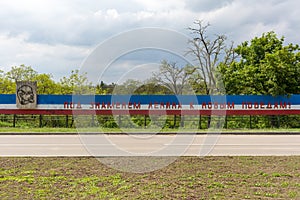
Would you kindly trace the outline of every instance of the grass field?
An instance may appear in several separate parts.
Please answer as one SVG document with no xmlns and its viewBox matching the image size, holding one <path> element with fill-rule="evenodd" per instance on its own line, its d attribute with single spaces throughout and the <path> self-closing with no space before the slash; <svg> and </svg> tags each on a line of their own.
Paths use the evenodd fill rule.
<svg viewBox="0 0 300 200">
<path fill-rule="evenodd" d="M 173 163 L 163 169 L 147 173 L 133 173 L 121 172 L 107 167 L 94 158 L 30 158 L 0 158 L 0 199 L 92 199 L 300 199 L 300 156 L 289 157 L 206 157 L 202 158 L 194 157 L 183 157 L 179 158 Z"/>
<path fill-rule="evenodd" d="M 0 134 L 3 133 L 54 133 L 52 134 L 61 133 L 75 133 L 92 132 L 115 133 L 120 133 L 128 131 L 129 132 L 138 132 L 136 133 L 143 132 L 160 132 L 164 133 L 165 132 L 172 133 L 183 132 L 202 133 L 206 133 L 209 131 L 206 129 L 170 129 L 172 128 L 159 130 L 160 129 L 145 129 L 141 128 L 137 129 L 129 129 L 107 128 L 82 128 L 78 129 L 74 128 L 46 128 L 48 127 L 40 128 L 22 128 L 4 127 L 0 127 Z M 219 129 L 215 131 L 220 131 L 223 133 L 229 132 L 234 133 L 254 133 L 258 132 L 263 133 L 270 133 L 274 132 L 283 133 L 300 133 L 300 129 L 293 128 L 289 129 L 280 128 L 280 129 L 275 128 L 273 129 Z M 211 132 L 214 129 L 210 129 Z"/>
</svg>

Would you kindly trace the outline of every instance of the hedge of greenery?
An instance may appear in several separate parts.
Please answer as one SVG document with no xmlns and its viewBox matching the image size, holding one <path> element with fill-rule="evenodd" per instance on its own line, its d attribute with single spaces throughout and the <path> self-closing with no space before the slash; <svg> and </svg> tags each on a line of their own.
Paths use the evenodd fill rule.
<svg viewBox="0 0 300 200">
<path fill-rule="evenodd" d="M 113 116 L 102 115 L 94 116 L 75 116 L 49 115 L 0 115 L 0 127 L 17 127 L 21 128 L 50 127 L 66 127 L 70 128 L 81 127 L 92 127 L 115 128 L 169 128 L 207 129 L 208 126 L 216 128 L 235 129 L 250 128 L 254 129 L 277 128 L 300 128 L 300 116 L 296 115 L 276 116 L 229 116 L 225 117 L 211 116 L 213 117 L 205 116 L 147 116 L 141 115 L 127 116 L 123 115 Z"/>
</svg>

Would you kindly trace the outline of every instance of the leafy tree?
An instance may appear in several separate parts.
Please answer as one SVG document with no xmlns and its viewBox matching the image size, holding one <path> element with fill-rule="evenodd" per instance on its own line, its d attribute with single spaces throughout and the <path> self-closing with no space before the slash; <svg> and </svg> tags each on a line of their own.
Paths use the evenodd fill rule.
<svg viewBox="0 0 300 200">
<path fill-rule="evenodd" d="M 235 51 L 239 56 L 239 60 L 234 62 L 229 65 L 224 63 L 220 64 L 219 69 L 222 75 L 226 90 L 228 94 L 246 94 L 283 95 L 296 93 L 300 93 L 300 78 L 299 74 L 300 70 L 300 49 L 298 45 L 289 44 L 286 46 L 283 45 L 284 41 L 284 37 L 278 38 L 274 32 L 263 33 L 261 37 L 256 37 L 249 42 L 244 42 L 237 47 Z"/>
<path fill-rule="evenodd" d="M 59 89 L 58 83 L 57 85 L 53 79 L 52 81 L 52 75 L 50 74 L 37 74 L 34 79 L 32 80 L 37 82 L 37 93 L 40 94 L 58 94 L 59 92 L 58 87 Z"/>
<path fill-rule="evenodd" d="M 138 80 L 130 79 L 127 80 L 123 83 L 115 86 L 113 92 L 115 94 L 134 94 L 137 88 L 141 86 L 142 84 L 142 82 Z"/>
<path fill-rule="evenodd" d="M 30 81 L 34 79 L 37 75 L 38 73 L 30 66 L 26 66 L 23 64 L 18 67 L 19 66 L 13 66 L 10 71 L 6 73 L 6 77 L 11 80 L 14 80 L 15 82 L 20 81 Z"/>
<path fill-rule="evenodd" d="M 71 75 L 68 77 L 63 77 L 60 81 L 61 90 L 61 94 L 91 94 L 95 92 L 95 90 L 91 82 L 89 82 L 87 77 L 86 73 L 80 74 L 78 69 L 71 71 Z"/>
<path fill-rule="evenodd" d="M 5 76 L 5 72 L 2 70 L 0 70 L 0 79 L 3 79 Z"/>
<path fill-rule="evenodd" d="M 145 83 L 144 83 L 135 90 L 134 94 L 146 95 L 149 94 L 172 94 L 172 91 L 171 91 L 167 88 L 162 85 L 158 84 L 157 84 L 150 79 L 151 80 L 146 80 Z"/>
<path fill-rule="evenodd" d="M 11 94 L 15 93 L 16 86 L 15 82 L 14 82 L 6 77 L 6 73 L 5 75 L 4 71 L 0 70 L 0 93 L 3 94 Z"/>
<path fill-rule="evenodd" d="M 96 90 L 95 94 L 112 94 L 116 85 L 115 83 L 107 84 L 102 81 L 101 82 L 101 83 L 96 85 L 96 89 L 95 87 Z"/>
<path fill-rule="evenodd" d="M 191 77 L 189 79 L 189 84 L 192 88 L 195 94 L 199 94 L 203 95 L 207 94 L 207 90 L 206 85 L 207 87 L 206 83 L 202 77 L 201 72 L 200 74 L 199 70 L 195 70 L 193 74 L 191 74 Z"/>
<path fill-rule="evenodd" d="M 99 85 L 98 83 L 95 88 L 95 94 L 99 95 L 102 94 L 108 94 L 107 86 L 102 80 Z"/>
<path fill-rule="evenodd" d="M 133 94 L 137 95 L 156 94 L 172 94 L 172 92 L 170 90 L 163 86 L 159 84 L 157 84 L 152 80 L 150 79 L 143 82 L 138 80 L 130 79 L 128 79 L 123 83 L 119 85 L 115 85 L 113 92 L 115 94 Z"/>
<path fill-rule="evenodd" d="M 1 89 L 1 93 L 11 93 L 11 94 L 15 93 L 16 83 L 18 81 L 36 81 L 37 83 L 38 89 L 37 93 L 40 94 L 57 94 L 59 93 L 58 86 L 52 78 L 52 74 L 39 74 L 30 66 L 26 66 L 22 64 L 19 67 L 15 66 L 12 67 L 11 70 L 6 73 L 2 72 L 0 72 L 1 86 L 0 91 Z"/>
</svg>

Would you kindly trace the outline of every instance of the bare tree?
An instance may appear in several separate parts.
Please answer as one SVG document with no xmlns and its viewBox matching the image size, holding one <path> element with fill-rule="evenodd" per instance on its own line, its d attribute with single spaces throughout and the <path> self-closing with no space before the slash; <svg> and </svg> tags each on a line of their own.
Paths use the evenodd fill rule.
<svg viewBox="0 0 300 200">
<path fill-rule="evenodd" d="M 217 35 L 212 39 L 209 38 L 207 34 L 207 28 L 211 25 L 208 23 L 204 26 L 202 20 L 198 20 L 194 22 L 194 26 L 188 28 L 193 36 L 193 39 L 188 41 L 189 45 L 189 50 L 186 52 L 196 58 L 195 59 L 199 66 L 197 66 L 197 71 L 200 75 L 201 79 L 200 81 L 204 83 L 205 91 L 206 95 L 212 94 L 215 92 L 219 92 L 217 75 L 216 68 L 220 62 L 227 64 L 231 63 L 235 58 L 233 47 L 233 41 L 228 48 L 226 44 L 227 37 L 224 35 Z"/>
<path fill-rule="evenodd" d="M 170 91 L 171 91 L 175 94 L 180 94 L 178 95 L 189 93 L 189 89 L 191 89 L 187 86 L 191 75 L 195 72 L 195 68 L 191 66 L 179 67 L 174 62 L 170 63 L 164 60 L 161 64 L 159 70 L 159 72 L 153 73 L 153 81 L 154 81 L 161 85 L 165 87 Z"/>
</svg>

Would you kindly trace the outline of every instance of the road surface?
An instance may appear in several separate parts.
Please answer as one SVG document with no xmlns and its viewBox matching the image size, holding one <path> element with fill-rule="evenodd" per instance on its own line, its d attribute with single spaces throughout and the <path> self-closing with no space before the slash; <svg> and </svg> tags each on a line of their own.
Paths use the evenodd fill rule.
<svg viewBox="0 0 300 200">
<path fill-rule="evenodd" d="M 141 135 L 0 135 L 0 156 L 241 156 L 270 156 L 277 155 L 279 156 L 300 155 L 300 135 L 146 135 Z"/>
</svg>

